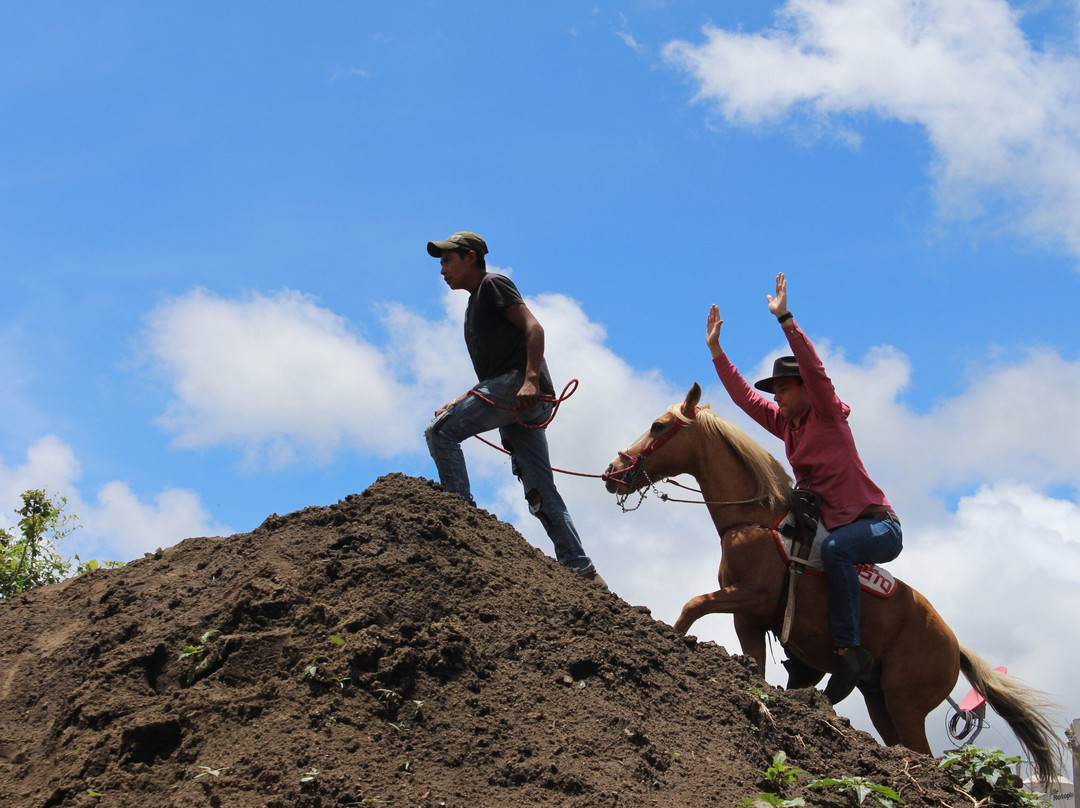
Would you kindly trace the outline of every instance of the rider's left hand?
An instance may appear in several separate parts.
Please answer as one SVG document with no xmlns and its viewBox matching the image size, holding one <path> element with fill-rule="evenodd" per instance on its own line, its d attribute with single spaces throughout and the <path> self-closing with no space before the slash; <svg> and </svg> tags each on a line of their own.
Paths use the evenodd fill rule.
<svg viewBox="0 0 1080 808">
<path fill-rule="evenodd" d="M 775 297 L 771 295 L 767 295 L 769 310 L 774 316 L 778 317 L 788 312 L 787 303 L 787 288 L 785 274 L 782 272 L 776 276 L 776 292 Z"/>
</svg>

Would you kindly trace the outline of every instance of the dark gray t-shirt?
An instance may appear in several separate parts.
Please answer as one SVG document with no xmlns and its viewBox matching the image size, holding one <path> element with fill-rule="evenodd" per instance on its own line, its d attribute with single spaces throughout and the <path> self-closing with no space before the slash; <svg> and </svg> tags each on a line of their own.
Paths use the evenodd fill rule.
<svg viewBox="0 0 1080 808">
<path fill-rule="evenodd" d="M 506 318 L 506 308 L 524 301 L 513 282 L 505 276 L 490 272 L 485 274 L 476 290 L 471 294 L 465 316 L 464 337 L 478 380 L 483 381 L 514 370 L 525 371 L 527 364 L 527 353 L 525 333 Z M 540 392 L 551 395 L 555 392 L 545 360 L 540 371 Z"/>
</svg>

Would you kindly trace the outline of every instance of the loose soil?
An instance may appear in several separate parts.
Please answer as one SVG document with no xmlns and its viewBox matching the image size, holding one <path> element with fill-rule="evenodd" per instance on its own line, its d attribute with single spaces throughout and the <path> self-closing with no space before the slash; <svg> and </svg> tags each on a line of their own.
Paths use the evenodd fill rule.
<svg viewBox="0 0 1080 808">
<path fill-rule="evenodd" d="M 933 759 L 881 745 L 837 715 L 818 691 L 783 691 L 756 678 L 748 659 L 685 637 L 595 583 L 583 581 L 530 545 L 510 526 L 429 481 L 393 474 L 333 505 L 268 517 L 258 530 L 225 538 L 191 538 L 114 570 L 102 570 L 0 602 L 0 803 L 6 806 L 221 806 L 225 808 L 324 808 L 351 805 L 429 808 L 733 806 L 767 788 L 762 774 L 780 749 L 804 773 L 787 793 L 811 806 L 848 806 L 856 803 L 834 790 L 804 788 L 814 778 L 856 776 L 897 790 L 909 806 L 963 806 L 973 802 L 952 790 Z"/>
</svg>

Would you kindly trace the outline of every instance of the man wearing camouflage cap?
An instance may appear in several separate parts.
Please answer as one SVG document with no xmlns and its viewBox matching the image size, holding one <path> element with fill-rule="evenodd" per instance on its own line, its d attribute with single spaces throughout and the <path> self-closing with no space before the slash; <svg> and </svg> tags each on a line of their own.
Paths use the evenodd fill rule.
<svg viewBox="0 0 1080 808">
<path fill-rule="evenodd" d="M 539 519 L 553 543 L 557 560 L 587 579 L 603 582 L 584 550 L 572 520 L 554 482 L 544 424 L 549 420 L 553 409 L 554 389 L 544 357 L 544 332 L 509 277 L 487 271 L 485 257 L 488 252 L 485 240 L 475 233 L 463 230 L 442 241 L 427 242 L 428 254 L 440 259 L 441 273 L 448 287 L 469 292 L 464 329 L 465 341 L 479 382 L 471 390 L 440 408 L 424 433 L 444 489 L 459 494 L 474 504 L 460 441 L 497 427 L 504 447 L 510 453 L 512 469 L 523 485 L 530 512 Z"/>
</svg>

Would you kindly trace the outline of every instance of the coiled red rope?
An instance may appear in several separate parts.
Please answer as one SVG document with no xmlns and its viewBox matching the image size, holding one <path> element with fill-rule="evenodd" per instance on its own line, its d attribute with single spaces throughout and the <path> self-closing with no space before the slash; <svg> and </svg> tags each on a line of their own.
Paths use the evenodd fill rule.
<svg viewBox="0 0 1080 808">
<path fill-rule="evenodd" d="M 538 399 L 543 402 L 553 402 L 554 406 L 550 415 L 542 424 L 528 424 L 521 421 L 518 416 L 519 408 L 498 404 L 476 390 L 469 390 L 471 394 L 488 404 L 499 409 L 514 412 L 514 420 L 517 425 L 529 429 L 542 429 L 547 427 L 554 419 L 562 402 L 571 397 L 576 390 L 579 383 L 577 379 L 571 379 L 563 389 L 562 393 L 558 396 L 543 393 Z M 575 476 L 591 478 L 602 478 L 602 474 L 592 474 L 570 471 L 552 466 L 552 470 L 559 473 Z M 510 451 L 478 435 L 473 435 L 476 439 L 505 454 L 510 455 Z"/>
<path fill-rule="evenodd" d="M 555 417 L 562 402 L 566 400 L 575 393 L 579 383 L 577 379 L 571 379 L 558 397 L 548 394 L 541 394 L 537 400 L 541 402 L 554 402 L 554 406 L 550 415 L 547 420 L 540 424 L 527 424 L 522 422 L 517 415 L 519 411 L 517 407 L 502 405 L 488 398 L 475 389 L 468 392 L 488 404 L 502 410 L 514 412 L 514 420 L 517 425 L 530 429 L 542 429 L 547 427 Z"/>
</svg>

